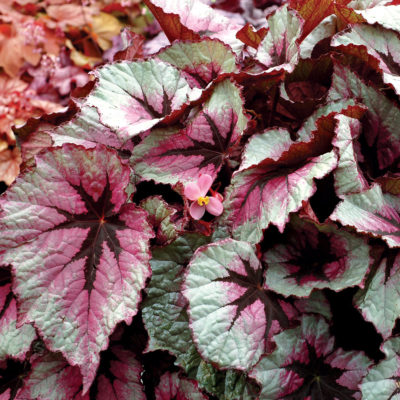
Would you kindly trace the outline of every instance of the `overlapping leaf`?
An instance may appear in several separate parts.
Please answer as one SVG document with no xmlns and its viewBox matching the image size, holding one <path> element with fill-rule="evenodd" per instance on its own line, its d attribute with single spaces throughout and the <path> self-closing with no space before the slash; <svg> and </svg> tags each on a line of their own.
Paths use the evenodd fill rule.
<svg viewBox="0 0 400 400">
<path fill-rule="evenodd" d="M 15 358 L 20 360 L 24 360 L 26 352 L 28 351 L 33 341 L 36 337 L 36 333 L 34 329 L 30 324 L 26 324 L 20 327 L 17 327 L 17 303 L 15 297 L 11 291 L 11 283 L 3 284 L 0 279 L 0 361 L 10 357 Z M 0 278 L 2 277 L 2 270 L 0 270 Z"/>
<path fill-rule="evenodd" d="M 400 57 L 398 56 L 400 45 L 400 41 L 399 34 L 390 30 L 380 28 L 379 26 L 371 26 L 365 25 L 356 25 L 352 27 L 351 31 L 337 34 L 332 41 L 332 46 L 340 47 L 346 52 L 357 55 L 360 50 L 357 46 L 362 46 L 362 50 L 366 51 L 368 55 L 372 57 L 375 62 L 379 67 L 376 69 L 382 71 L 383 81 L 393 87 L 398 95 L 400 92 Z"/>
<path fill-rule="evenodd" d="M 370 362 L 363 353 L 354 351 L 346 352 L 340 348 L 334 349 L 334 338 L 329 335 L 329 326 L 324 319 L 311 316 L 304 316 L 301 326 L 283 332 L 275 337 L 277 348 L 271 355 L 264 356 L 249 375 L 261 383 L 262 388 L 260 400 L 273 400 L 282 399 L 289 400 L 310 399 L 341 400 L 360 399 L 358 385 L 367 372 Z"/>
<path fill-rule="evenodd" d="M 380 334 L 386 339 L 391 336 L 396 321 L 400 316 L 400 305 L 398 299 L 400 295 L 399 291 L 400 275 L 400 254 L 396 254 L 396 250 L 391 250 L 381 261 L 365 289 L 358 292 L 355 303 L 362 313 L 366 320 L 372 322 Z"/>
<path fill-rule="evenodd" d="M 120 140 L 125 141 L 138 134 L 149 129 L 175 112 L 181 110 L 182 106 L 188 102 L 190 98 L 194 98 L 198 95 L 193 92 L 179 70 L 163 61 L 150 60 L 133 62 L 123 61 L 108 65 L 96 70 L 95 76 L 99 79 L 93 90 L 84 101 L 85 106 L 96 106 L 102 123 L 111 129 L 115 131 Z"/>
<path fill-rule="evenodd" d="M 172 43 L 175 39 L 182 40 L 197 40 L 204 35 L 221 40 L 232 47 L 234 51 L 240 51 L 242 44 L 235 36 L 236 33 L 242 26 L 224 16 L 201 1 L 197 0 L 144 0 L 145 4 L 147 5 L 162 27 L 165 34 Z"/>
<path fill-rule="evenodd" d="M 145 400 L 146 398 L 141 380 L 141 375 L 143 371 L 142 365 L 140 363 L 132 352 L 118 345 L 115 345 L 111 347 L 110 351 L 113 357 L 109 362 L 109 369 L 104 373 L 99 375 L 97 379 L 97 391 L 96 400 Z"/>
<path fill-rule="evenodd" d="M 400 136 L 398 127 L 400 124 L 400 110 L 396 104 L 391 101 L 383 94 L 371 85 L 367 85 L 352 71 L 347 67 L 336 63 L 334 67 L 334 73 L 332 79 L 332 85 L 328 95 L 331 100 L 338 100 L 356 98 L 364 104 L 368 109 L 364 118 L 364 127 L 363 134 L 367 144 L 376 154 L 379 169 L 382 170 L 396 164 L 400 155 Z M 373 160 L 366 161 L 372 163 Z"/>
<path fill-rule="evenodd" d="M 335 153 L 330 150 L 330 133 L 323 130 L 315 132 L 312 139 L 308 142 L 293 142 L 288 131 L 284 129 L 270 129 L 260 134 L 252 136 L 243 153 L 242 163 L 238 171 L 234 175 L 226 194 L 224 205 L 225 209 L 221 223 L 228 223 L 234 238 L 255 243 L 260 242 L 262 235 L 262 231 L 272 223 L 282 232 L 289 218 L 289 214 L 300 209 L 303 202 L 310 198 L 316 189 L 313 179 L 324 177 L 336 167 L 337 161 Z"/>
<path fill-rule="evenodd" d="M 209 398 L 203 394 L 199 389 L 196 381 L 185 378 L 180 376 L 177 372 L 171 373 L 167 372 L 161 377 L 160 382 L 155 391 L 155 396 L 156 400 L 167 400 L 174 399 L 201 400 L 206 400 Z"/>
<path fill-rule="evenodd" d="M 60 354 L 49 353 L 42 356 L 35 356 L 32 360 L 31 371 L 25 381 L 22 389 L 17 395 L 16 400 L 36 399 L 57 400 L 63 400 L 67 399 L 74 400 L 89 400 L 89 395 L 82 395 L 82 376 L 78 367 L 70 366 Z"/>
<path fill-rule="evenodd" d="M 313 289 L 329 288 L 337 291 L 348 287 L 362 284 L 365 275 L 371 263 L 369 255 L 369 249 L 364 240 L 343 230 L 338 229 L 332 224 L 316 224 L 295 218 L 291 223 L 282 242 L 264 254 L 263 260 L 269 268 L 266 274 L 266 284 L 277 292 L 287 296 L 293 295 L 298 296 L 308 296 Z"/>
<path fill-rule="evenodd" d="M 362 127 L 360 121 L 356 119 L 347 117 L 344 115 L 337 115 L 335 118 L 337 122 L 336 130 L 336 135 L 333 141 L 333 145 L 337 148 L 339 157 L 338 161 L 338 165 L 334 173 L 335 179 L 335 189 L 338 196 L 342 195 L 361 192 L 369 188 L 368 184 L 360 168 L 358 159 L 360 155 L 359 150 L 360 146 L 357 140 L 361 132 Z"/>
<path fill-rule="evenodd" d="M 225 159 L 229 156 L 230 151 L 246 127 L 247 121 L 244 111 L 240 90 L 231 80 L 225 80 L 216 85 L 211 96 L 184 129 L 174 128 L 153 130 L 139 145 L 134 148 L 133 155 L 131 159 L 135 172 L 147 180 L 152 179 L 157 182 L 175 184 L 179 182 L 187 182 L 195 180 L 201 174 L 208 174 L 215 177 Z"/>
<path fill-rule="evenodd" d="M 140 205 L 148 214 L 148 220 L 155 233 L 157 244 L 165 244 L 176 239 L 184 223 L 184 220 L 174 221 L 174 216 L 177 211 L 175 208 L 169 205 L 159 196 L 150 196 L 143 200 Z"/>
<path fill-rule="evenodd" d="M 194 340 L 201 355 L 221 367 L 227 368 L 232 367 L 242 370 L 247 370 L 257 363 L 262 353 L 270 350 L 272 345 L 272 336 L 281 330 L 290 327 L 290 316 L 293 311 L 288 303 L 267 287 L 264 283 L 264 273 L 259 261 L 255 254 L 253 246 L 246 242 L 241 242 L 230 239 L 226 239 L 203 247 L 196 252 L 189 265 L 184 286 L 184 294 L 189 302 L 189 310 L 190 322 Z"/>
<path fill-rule="evenodd" d="M 266 35 L 259 45 L 256 57 L 257 60 L 267 67 L 266 72 L 270 72 L 275 70 L 282 69 L 288 72 L 292 72 L 299 58 L 299 48 L 296 42 L 301 35 L 302 31 L 303 21 L 293 10 L 289 10 L 287 4 L 275 11 L 275 13 L 267 18 L 267 21 L 269 29 Z"/>
<path fill-rule="evenodd" d="M 37 168 L 21 176 L 0 201 L 1 212 L 0 225 L 2 232 L 0 243 L 1 262 L 13 266 L 14 288 L 20 303 L 20 322 L 34 322 L 50 350 L 61 351 L 71 365 L 79 365 L 83 376 L 85 393 L 93 381 L 99 361 L 99 352 L 108 346 L 108 337 L 118 323 L 122 321 L 129 323 L 137 311 L 141 290 L 150 274 L 149 263 L 148 242 L 152 234 L 146 219 L 146 213 L 131 204 L 126 204 L 127 198 L 126 188 L 129 182 L 130 170 L 119 159 L 113 151 L 101 146 L 89 150 L 73 145 L 65 145 L 61 148 L 53 149 L 36 157 Z"/>
<path fill-rule="evenodd" d="M 377 184 L 373 184 L 371 188 L 359 193 L 342 196 L 343 200 L 339 203 L 330 217 L 332 220 L 337 221 L 345 225 L 353 227 L 359 232 L 363 232 L 376 237 L 380 237 L 387 242 L 390 247 L 400 247 L 400 197 L 382 193 L 382 188 Z"/>
<path fill-rule="evenodd" d="M 368 374 L 361 383 L 362 399 L 365 400 L 397 400 L 400 395 L 400 378 L 399 374 L 400 362 L 400 337 L 396 336 L 383 343 L 382 350 L 385 354 L 385 359 L 371 369 Z"/>
<path fill-rule="evenodd" d="M 147 351 L 166 350 L 176 357 L 176 364 L 182 367 L 190 378 L 195 378 L 201 388 L 223 400 L 232 400 L 238 398 L 249 400 L 253 399 L 256 392 L 255 388 L 247 382 L 245 376 L 231 370 L 219 371 L 210 364 L 201 359 L 192 340 L 187 312 L 187 302 L 181 292 L 185 269 L 196 249 L 209 242 L 209 238 L 195 234 L 184 234 L 168 246 L 156 248 L 152 251 L 152 258 L 150 262 L 152 270 L 152 278 L 147 290 L 147 297 L 143 304 L 142 312 L 144 323 L 150 336 Z"/>
<path fill-rule="evenodd" d="M 177 42 L 170 46 L 161 50 L 157 55 L 158 58 L 178 68 L 183 74 L 191 87 L 205 88 L 209 83 L 224 74 L 229 73 L 235 73 L 239 71 L 236 61 L 235 55 L 229 47 L 220 41 L 206 38 L 196 42 Z"/>
</svg>

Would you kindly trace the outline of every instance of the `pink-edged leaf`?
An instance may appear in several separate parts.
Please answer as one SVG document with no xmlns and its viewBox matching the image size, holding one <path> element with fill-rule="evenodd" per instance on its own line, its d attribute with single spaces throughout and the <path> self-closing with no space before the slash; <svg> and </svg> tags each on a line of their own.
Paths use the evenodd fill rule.
<svg viewBox="0 0 400 400">
<path fill-rule="evenodd" d="M 168 400 L 172 399 L 193 400 L 206 400 L 209 398 L 201 392 L 196 381 L 181 376 L 176 372 L 173 373 L 167 372 L 161 377 L 159 385 L 155 388 L 155 396 L 156 400 Z"/>
<path fill-rule="evenodd" d="M 244 113 L 243 101 L 239 87 L 228 79 L 216 85 L 211 96 L 184 129 L 173 128 L 163 129 L 155 129 L 134 149 L 131 161 L 136 173 L 146 180 L 152 179 L 157 182 L 175 184 L 179 182 L 188 183 L 196 179 L 202 174 L 207 174 L 215 178 L 222 164 L 247 125 L 247 118 Z"/>
<path fill-rule="evenodd" d="M 400 59 L 399 55 L 400 41 L 399 34 L 391 30 L 384 29 L 378 26 L 364 25 L 356 25 L 352 27 L 351 31 L 338 33 L 332 40 L 331 46 L 338 47 L 343 51 L 352 54 L 355 49 L 355 55 L 357 55 L 360 47 L 368 53 L 378 66 L 378 70 L 382 73 L 383 81 L 393 87 L 397 94 L 400 95 Z"/>
<path fill-rule="evenodd" d="M 242 43 L 236 39 L 235 34 L 242 26 L 236 23 L 210 7 L 200 0 L 143 0 L 153 14 L 157 19 L 166 35 L 171 42 L 175 40 L 197 40 L 204 35 L 219 39 L 232 47 L 234 51 L 239 51 L 242 47 Z"/>
<path fill-rule="evenodd" d="M 99 363 L 99 352 L 107 348 L 109 336 L 119 322 L 124 321 L 129 323 L 137 311 L 141 290 L 150 274 L 148 246 L 152 233 L 146 219 L 146 213 L 132 204 L 126 204 L 128 195 L 125 191 L 129 183 L 130 169 L 120 161 L 115 152 L 100 145 L 90 150 L 74 145 L 68 144 L 36 156 L 36 169 L 24 173 L 0 201 L 0 226 L 2 233 L 0 244 L 1 262 L 12 265 L 14 278 L 14 290 L 20 302 L 20 322 L 33 322 L 52 351 L 61 351 L 71 365 L 79 365 L 83 376 L 85 394 L 93 380 Z"/>
<path fill-rule="evenodd" d="M 87 98 L 82 101 L 85 106 L 95 106 L 98 111 L 101 123 L 115 131 L 119 138 L 125 141 L 151 128 L 158 123 L 168 118 L 175 112 L 179 112 L 186 103 L 198 96 L 198 90 L 193 92 L 180 71 L 168 64 L 159 60 L 133 62 L 123 61 L 103 66 L 95 71 L 98 81 Z"/>
<path fill-rule="evenodd" d="M 400 316 L 400 305 L 398 299 L 400 295 L 400 255 L 393 250 L 388 252 L 380 262 L 378 267 L 364 290 L 360 290 L 356 295 L 355 304 L 361 311 L 365 319 L 373 323 L 379 333 L 386 339 L 392 335 L 392 331 L 395 325 L 396 321 Z"/>
<path fill-rule="evenodd" d="M 257 380 L 262 386 L 260 400 L 296 400 L 305 399 L 341 400 L 362 399 L 358 386 L 372 362 L 363 353 L 355 351 L 347 352 L 340 348 L 334 348 L 334 339 L 329 332 L 329 326 L 322 317 L 304 316 L 300 327 L 284 331 L 275 337 L 277 348 L 272 354 L 263 356 L 259 362 L 250 373 L 251 377 Z"/>
<path fill-rule="evenodd" d="M 221 223 L 228 223 L 234 238 L 255 243 L 260 242 L 262 235 L 262 231 L 272 223 L 282 232 L 289 219 L 289 214 L 297 211 L 302 207 L 302 203 L 310 198 L 316 190 L 314 179 L 324 177 L 336 167 L 337 161 L 335 153 L 329 150 L 331 134 L 322 130 L 315 133 L 309 142 L 292 142 L 288 130 L 282 129 L 270 129 L 260 134 L 252 136 L 244 151 L 242 163 L 238 171 L 234 174 L 230 185 L 226 190 L 224 205 L 225 209 Z"/>
<path fill-rule="evenodd" d="M 148 220 L 155 233 L 156 239 L 156 243 L 159 245 L 168 243 L 176 239 L 185 222 L 184 219 L 176 220 L 177 209 L 171 206 L 163 200 L 161 196 L 149 196 L 140 203 L 140 207 L 147 211 L 148 215 Z"/>
<path fill-rule="evenodd" d="M 266 35 L 259 45 L 257 50 L 256 59 L 267 67 L 267 72 L 271 72 L 277 70 L 282 69 L 288 72 L 292 72 L 299 58 L 299 48 L 296 41 L 300 38 L 302 31 L 303 21 L 295 11 L 289 10 L 287 5 L 284 5 L 267 18 L 267 21 L 269 29 Z"/>
<path fill-rule="evenodd" d="M 400 378 L 399 374 L 400 364 L 400 337 L 396 336 L 391 338 L 384 342 L 381 348 L 385 355 L 385 359 L 383 360 L 377 365 L 371 368 L 367 375 L 363 380 L 361 385 L 362 399 L 365 400 L 396 400 L 399 398 L 400 390 Z"/>
<path fill-rule="evenodd" d="M 317 224 L 305 221 L 298 218 L 294 218 L 285 232 L 286 236 L 283 241 L 264 254 L 263 260 L 269 266 L 266 275 L 266 284 L 277 292 L 287 296 L 294 295 L 300 297 L 309 296 L 312 290 L 327 288 L 338 291 L 351 286 L 362 285 L 366 273 L 372 261 L 369 255 L 369 247 L 364 240 L 343 230 L 339 230 L 333 224 Z"/>
<path fill-rule="evenodd" d="M 359 232 L 363 232 L 376 237 L 380 237 L 385 240 L 390 247 L 400 247 L 400 200 L 399 196 L 384 194 L 378 184 L 373 184 L 371 188 L 359 193 L 341 196 L 344 200 L 339 203 L 330 217 L 332 220 L 337 221 L 345 225 L 353 227 Z"/>
<path fill-rule="evenodd" d="M 78 367 L 70 366 L 64 358 L 59 354 L 52 353 L 48 353 L 42 356 L 36 356 L 31 358 L 31 371 L 25 381 L 22 389 L 18 394 L 15 400 L 25 400 L 29 399 L 44 400 L 89 400 L 89 394 L 82 395 L 82 376 Z"/>
<path fill-rule="evenodd" d="M 190 263 L 183 288 L 184 296 L 189 300 L 189 310 L 190 322 L 194 341 L 202 357 L 224 368 L 235 368 L 241 370 L 248 370 L 257 362 L 262 354 L 273 347 L 272 336 L 281 330 L 289 327 L 292 310 L 290 305 L 264 284 L 263 270 L 257 257 L 253 246 L 246 242 L 241 242 L 230 239 L 226 239 L 202 247 L 196 251 Z"/>
<path fill-rule="evenodd" d="M 386 97 L 381 91 L 376 89 L 371 85 L 366 85 L 358 75 L 352 71 L 347 67 L 335 62 L 331 88 L 329 92 L 329 99 L 336 101 L 348 98 L 356 98 L 368 108 L 365 114 L 363 134 L 368 145 L 376 154 L 378 166 L 381 170 L 396 164 L 397 161 L 400 156 L 400 133 L 398 128 L 400 125 L 400 108 L 393 102 Z"/>
<path fill-rule="evenodd" d="M 10 357 L 23 361 L 26 353 L 30 349 L 31 343 L 36 339 L 36 333 L 34 328 L 30 324 L 26 324 L 20 327 L 17 327 L 17 302 L 11 290 L 11 284 L 2 282 L 2 270 L 0 270 L 0 361 Z M 8 278 L 5 282 L 10 280 Z"/>
<path fill-rule="evenodd" d="M 145 400 L 146 398 L 141 381 L 141 374 L 143 370 L 141 363 L 136 359 L 134 354 L 121 346 L 116 345 L 111 347 L 111 351 L 113 356 L 109 364 L 110 366 L 106 373 L 99 375 L 97 379 L 97 393 L 96 400 Z"/>
<path fill-rule="evenodd" d="M 229 47 L 221 41 L 208 38 L 194 42 L 177 42 L 168 47 L 161 50 L 157 55 L 158 58 L 178 68 L 182 73 L 191 87 L 205 88 L 210 82 L 214 80 L 222 74 L 235 73 L 239 71 L 236 61 L 235 55 Z"/>
<path fill-rule="evenodd" d="M 358 165 L 359 144 L 357 140 L 361 132 L 362 127 L 359 120 L 342 115 L 335 116 L 337 123 L 335 131 L 336 135 L 332 142 L 338 151 L 338 165 L 334 173 L 335 181 L 335 190 L 337 195 L 341 195 L 361 192 L 368 189 L 369 185 Z"/>
</svg>

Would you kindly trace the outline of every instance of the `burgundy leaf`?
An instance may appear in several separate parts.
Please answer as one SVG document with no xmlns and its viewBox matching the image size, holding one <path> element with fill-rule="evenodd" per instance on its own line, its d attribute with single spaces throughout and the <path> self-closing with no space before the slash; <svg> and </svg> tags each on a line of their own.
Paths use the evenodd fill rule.
<svg viewBox="0 0 400 400">
<path fill-rule="evenodd" d="M 145 400 L 146 398 L 141 381 L 142 366 L 137 360 L 132 352 L 120 346 L 112 346 L 111 350 L 113 357 L 109 363 L 109 369 L 104 374 L 100 374 L 97 380 L 97 393 L 96 400 Z"/>
<path fill-rule="evenodd" d="M 251 372 L 250 376 L 256 379 L 262 386 L 260 400 L 298 400 L 302 399 L 344 400 L 361 399 L 361 395 L 358 389 L 358 385 L 367 372 L 371 362 L 363 353 L 354 351 L 348 352 L 334 346 L 334 338 L 329 335 L 329 326 L 322 317 L 318 318 L 314 316 L 304 316 L 300 327 L 285 331 L 275 337 L 277 348 L 271 355 L 264 356 Z"/>
<path fill-rule="evenodd" d="M 100 145 L 88 150 L 78 146 L 68 144 L 36 156 L 36 168 L 23 174 L 0 201 L 0 226 L 2 233 L 0 240 L 1 263 L 13 265 L 14 288 L 20 303 L 20 323 L 33 322 L 52 351 L 61 351 L 70 364 L 79 366 L 83 376 L 85 394 L 94 378 L 99 362 L 99 352 L 107 348 L 109 336 L 119 322 L 124 321 L 129 323 L 137 311 L 141 290 L 150 274 L 148 244 L 152 232 L 146 220 L 146 213 L 132 204 L 126 204 L 128 195 L 125 191 L 129 183 L 130 169 L 119 160 L 114 151 Z"/>
<path fill-rule="evenodd" d="M 308 296 L 313 289 L 329 288 L 337 291 L 348 287 L 362 284 L 365 275 L 371 263 L 369 255 L 369 248 L 364 240 L 343 230 L 339 230 L 333 224 L 317 224 L 296 218 L 294 218 L 285 231 L 285 236 L 281 243 L 266 252 L 263 259 L 269 268 L 266 274 L 266 284 L 277 292 L 287 296 L 292 295 L 299 296 Z"/>
</svg>

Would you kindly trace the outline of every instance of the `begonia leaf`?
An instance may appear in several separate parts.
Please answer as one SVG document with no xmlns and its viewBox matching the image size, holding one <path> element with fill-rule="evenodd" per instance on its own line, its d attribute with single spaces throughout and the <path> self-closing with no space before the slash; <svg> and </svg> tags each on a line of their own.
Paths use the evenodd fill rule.
<svg viewBox="0 0 400 400">
<path fill-rule="evenodd" d="M 158 400 L 183 399 L 188 400 L 206 400 L 209 398 L 202 393 L 198 387 L 197 382 L 180 376 L 177 372 L 171 373 L 167 372 L 161 377 L 159 385 L 155 388 L 155 399 Z"/>
<path fill-rule="evenodd" d="M 329 92 L 329 98 L 334 101 L 352 98 L 356 98 L 364 104 L 368 109 L 364 118 L 367 124 L 366 128 L 362 131 L 368 146 L 373 148 L 376 153 L 379 168 L 384 169 L 394 164 L 400 155 L 400 135 L 398 127 L 400 124 L 400 108 L 372 85 L 366 85 L 358 75 L 348 68 L 335 62 L 331 88 Z"/>
<path fill-rule="evenodd" d="M 226 17 L 203 2 L 198 0 L 143 0 L 157 19 L 166 35 L 171 42 L 175 40 L 197 40 L 204 35 L 219 39 L 232 47 L 234 51 L 239 51 L 242 47 L 242 43 L 236 39 L 235 34 L 242 26 Z"/>
<path fill-rule="evenodd" d="M 367 284 L 364 290 L 360 290 L 357 294 L 355 300 L 355 304 L 361 311 L 366 320 L 372 322 L 380 334 L 386 339 L 391 336 L 396 321 L 400 316 L 400 305 L 398 301 L 400 291 L 399 287 L 400 277 L 399 269 L 400 265 L 400 255 L 396 255 L 393 251 L 381 260 L 377 269 L 370 280 Z"/>
<path fill-rule="evenodd" d="M 15 297 L 11 291 L 11 283 L 4 284 L 0 280 L 0 361 L 10 357 L 23 361 L 27 352 L 30 348 L 31 344 L 36 338 L 36 333 L 34 328 L 29 324 L 22 325 L 21 327 L 17 327 L 17 303 Z"/>
<path fill-rule="evenodd" d="M 369 188 L 368 184 L 364 176 L 359 167 L 358 162 L 357 140 L 361 132 L 362 127 L 359 120 L 342 115 L 338 115 L 334 118 L 337 120 L 336 135 L 332 143 L 338 150 L 338 165 L 334 173 L 335 181 L 335 190 L 337 195 L 341 195 L 361 192 Z"/>
<path fill-rule="evenodd" d="M 2 233 L 0 240 L 0 262 L 12 265 L 14 290 L 19 301 L 20 323 L 33 322 L 40 333 L 49 349 L 53 351 L 61 351 L 70 364 L 79 366 L 83 376 L 85 394 L 93 380 L 99 363 L 99 352 L 107 348 L 109 336 L 119 322 L 129 323 L 137 311 L 141 290 L 150 274 L 148 246 L 152 233 L 146 219 L 146 213 L 132 204 L 126 204 L 128 196 L 125 191 L 129 183 L 130 169 L 120 161 L 115 152 L 100 145 L 90 150 L 68 143 L 61 148 L 55 148 L 36 156 L 36 168 L 23 174 L 0 200 L 0 226 Z"/>
<path fill-rule="evenodd" d="M 338 291 L 348 287 L 362 284 L 365 275 L 371 263 L 368 246 L 363 239 L 337 228 L 331 224 L 316 224 L 295 218 L 288 227 L 285 238 L 282 243 L 277 245 L 264 254 L 263 260 L 269 268 L 266 274 L 266 284 L 277 292 L 287 296 L 293 295 L 301 297 L 308 296 L 313 289 L 329 288 L 333 290 Z"/>
<path fill-rule="evenodd" d="M 385 28 L 400 32 L 400 27 L 397 22 L 400 17 L 400 7 L 397 5 L 384 5 L 380 2 L 372 1 L 368 8 L 362 9 L 356 9 L 355 11 L 359 14 L 371 25 L 375 24 L 379 24 Z"/>
<path fill-rule="evenodd" d="M 390 30 L 384 29 L 377 26 L 364 25 L 356 25 L 352 27 L 351 31 L 347 32 L 342 32 L 336 35 L 333 39 L 331 45 L 339 48 L 343 51 L 352 54 L 355 47 L 362 46 L 365 50 L 375 61 L 379 66 L 378 70 L 382 72 L 383 81 L 393 87 L 398 95 L 400 92 L 400 58 L 398 55 L 398 50 L 400 46 L 400 41 L 399 34 Z M 355 56 L 360 51 L 356 48 Z"/>
<path fill-rule="evenodd" d="M 387 174 L 384 176 L 377 178 L 376 180 L 380 185 L 384 193 L 387 193 L 395 195 L 400 195 L 400 173 L 396 173 L 394 174 Z"/>
<path fill-rule="evenodd" d="M 259 45 L 256 56 L 257 60 L 267 67 L 267 72 L 282 69 L 288 72 L 292 72 L 299 58 L 299 48 L 296 42 L 299 38 L 302 32 L 303 20 L 293 10 L 289 10 L 287 5 L 284 5 L 267 18 L 267 21 L 269 29 L 266 35 Z"/>
<path fill-rule="evenodd" d="M 143 200 L 140 205 L 148 214 L 148 220 L 155 233 L 157 244 L 165 244 L 176 239 L 181 228 L 183 228 L 183 222 L 181 221 L 174 222 L 173 217 L 177 210 L 164 201 L 160 196 L 150 196 Z"/>
<path fill-rule="evenodd" d="M 301 42 L 299 46 L 300 57 L 304 59 L 311 58 L 313 50 L 318 43 L 324 39 L 328 38 L 332 36 L 337 32 L 336 27 L 337 19 L 335 15 L 331 14 L 324 18 Z"/>
<path fill-rule="evenodd" d="M 308 399 L 343 400 L 360 399 L 360 393 L 358 389 L 358 385 L 367 372 L 371 362 L 363 353 L 355 351 L 346 352 L 340 348 L 334 348 L 334 338 L 329 335 L 329 326 L 324 319 L 313 316 L 304 316 L 301 326 L 283 332 L 274 337 L 278 348 L 270 355 L 263 356 L 260 361 L 249 374 L 262 385 L 260 400 L 293 400 Z"/>
<path fill-rule="evenodd" d="M 209 243 L 209 238 L 195 234 L 184 234 L 167 246 L 154 248 L 152 252 L 152 258 L 150 262 L 152 270 L 152 277 L 147 290 L 147 295 L 142 307 L 142 314 L 144 323 L 149 334 L 149 342 L 146 351 L 167 350 L 176 357 L 176 364 L 183 368 L 190 378 L 195 378 L 201 388 L 221 399 L 230 400 L 240 398 L 244 400 L 250 400 L 254 398 L 255 389 L 246 381 L 245 376 L 232 370 L 219 371 L 210 364 L 201 359 L 192 340 L 187 312 L 187 302 L 180 291 L 184 276 L 184 272 L 195 250 L 202 245 Z"/>
<path fill-rule="evenodd" d="M 61 355 L 50 352 L 42 356 L 35 356 L 31 361 L 31 371 L 25 381 L 22 389 L 17 395 L 16 400 L 36 399 L 37 400 L 89 400 L 89 394 L 82 395 L 82 376 L 78 367 L 70 366 Z"/>
<path fill-rule="evenodd" d="M 83 106 L 71 120 L 48 129 L 45 126 L 40 130 L 49 135 L 52 139 L 54 146 L 60 146 L 66 143 L 72 143 L 83 146 L 87 148 L 95 147 L 98 143 L 118 149 L 129 149 L 129 142 L 124 145 L 126 138 L 124 135 L 119 135 L 118 131 L 115 132 L 101 123 L 99 113 L 95 107 L 87 106 Z"/>
<path fill-rule="evenodd" d="M 174 67 L 162 61 L 151 60 L 133 62 L 123 61 L 103 66 L 95 71 L 95 75 L 99 80 L 92 91 L 84 101 L 84 105 L 95 106 L 98 110 L 101 122 L 112 130 L 116 131 L 119 138 L 125 141 L 134 136 L 151 128 L 159 122 L 164 120 L 176 111 L 180 111 L 183 106 L 188 103 L 193 93 L 181 72 Z"/>
<path fill-rule="evenodd" d="M 237 32 L 236 37 L 244 43 L 249 46 L 255 48 L 253 49 L 257 49 L 260 43 L 264 38 L 268 31 L 265 27 L 260 28 L 259 30 L 255 30 L 254 27 L 247 23 L 244 27 Z"/>
<path fill-rule="evenodd" d="M 239 171 L 234 173 L 231 184 L 226 190 L 224 205 L 225 210 L 220 223 L 228 223 L 234 238 L 255 243 L 260 242 L 262 235 L 262 231 L 272 223 L 282 232 L 289 219 L 289 214 L 298 210 L 302 207 L 302 203 L 310 198 L 316 190 L 314 182 L 315 178 L 321 179 L 336 167 L 337 161 L 335 153 L 329 150 L 330 146 L 329 132 L 317 131 L 309 142 L 292 142 L 288 130 L 282 129 L 270 129 L 260 134 L 252 136 L 243 152 L 242 161 Z"/>
<path fill-rule="evenodd" d="M 385 359 L 383 360 L 377 365 L 371 368 L 367 375 L 363 380 L 361 385 L 362 399 L 365 400 L 398 400 L 400 397 L 400 378 L 399 374 L 400 364 L 400 337 L 396 336 L 385 341 L 382 346 L 382 350 L 385 354 Z"/>
<path fill-rule="evenodd" d="M 141 382 L 141 375 L 143 371 L 142 365 L 135 357 L 134 353 L 118 345 L 111 346 L 110 353 L 112 354 L 112 358 L 109 362 L 109 369 L 104 373 L 99 375 L 97 379 L 97 391 L 96 400 L 145 400 L 146 398 L 143 386 Z"/>
<path fill-rule="evenodd" d="M 150 263 L 152 270 L 152 277 L 147 290 L 147 295 L 142 307 L 143 320 L 149 335 L 148 351 L 167 350 L 177 357 L 177 364 L 188 372 L 191 360 L 197 353 L 191 339 L 187 314 L 185 309 L 186 302 L 180 291 L 183 280 L 183 273 L 195 250 L 199 247 L 209 242 L 207 237 L 196 234 L 186 234 L 176 239 L 173 243 L 167 246 L 153 249 Z"/>
<path fill-rule="evenodd" d="M 205 88 L 208 84 L 222 74 L 227 73 L 233 73 L 239 71 L 236 61 L 235 55 L 229 47 L 220 41 L 207 38 L 196 42 L 177 42 L 168 47 L 161 50 L 157 55 L 158 58 L 178 68 L 182 73 L 191 87 Z"/>
<path fill-rule="evenodd" d="M 216 85 L 211 96 L 184 129 L 174 128 L 153 130 L 139 145 L 134 148 L 133 155 L 131 159 L 135 172 L 146 180 L 152 179 L 157 182 L 175 184 L 179 182 L 187 182 L 195 180 L 200 174 L 207 174 L 215 177 L 232 148 L 241 135 L 247 124 L 247 118 L 244 113 L 243 101 L 239 87 L 228 79 Z"/>
<path fill-rule="evenodd" d="M 384 194 L 378 184 L 374 184 L 368 189 L 360 193 L 356 193 L 342 196 L 343 200 L 339 203 L 330 217 L 332 220 L 340 222 L 341 224 L 353 227 L 359 232 L 363 232 L 381 238 L 387 242 L 390 247 L 400 247 L 400 197 L 388 194 Z"/>
<path fill-rule="evenodd" d="M 190 324 L 196 346 L 202 357 L 224 368 L 234 368 L 246 371 L 256 363 L 264 352 L 269 351 L 273 346 L 272 336 L 281 330 L 289 327 L 293 311 L 290 305 L 264 284 L 264 273 L 253 246 L 246 242 L 225 239 L 205 246 L 197 250 L 190 263 L 186 276 L 183 293 L 189 302 L 189 308 Z"/>
</svg>

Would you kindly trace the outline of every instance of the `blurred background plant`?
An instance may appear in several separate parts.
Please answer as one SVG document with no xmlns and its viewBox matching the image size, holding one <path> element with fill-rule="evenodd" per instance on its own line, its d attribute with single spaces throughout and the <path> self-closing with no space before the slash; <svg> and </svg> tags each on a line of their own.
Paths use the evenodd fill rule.
<svg viewBox="0 0 400 400">
<path fill-rule="evenodd" d="M 0 182 L 3 186 L 11 184 L 19 173 L 20 153 L 11 127 L 22 125 L 31 117 L 38 117 L 43 114 L 62 111 L 68 104 L 71 92 L 77 87 L 85 85 L 91 78 L 88 73 L 96 66 L 113 59 L 113 55 L 120 49 L 121 43 L 120 32 L 125 27 L 136 36 L 141 47 L 141 35 L 154 36 L 157 29 L 150 30 L 154 19 L 140 0 L 1 0 L 0 5 Z"/>
</svg>

